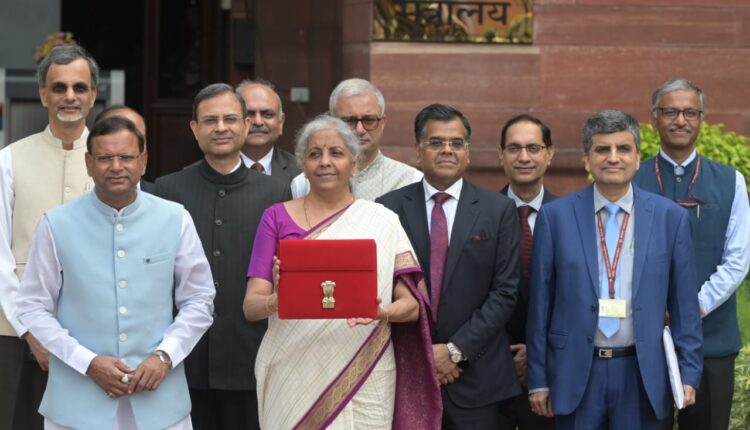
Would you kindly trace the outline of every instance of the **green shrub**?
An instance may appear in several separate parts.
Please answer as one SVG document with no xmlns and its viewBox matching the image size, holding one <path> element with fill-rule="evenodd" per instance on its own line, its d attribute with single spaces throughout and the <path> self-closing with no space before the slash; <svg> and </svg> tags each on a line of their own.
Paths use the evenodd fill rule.
<svg viewBox="0 0 750 430">
<path fill-rule="evenodd" d="M 700 155 L 718 162 L 732 166 L 744 175 L 745 179 L 750 178 L 750 148 L 747 144 L 748 137 L 727 131 L 723 131 L 724 124 L 709 124 L 704 122 L 700 133 L 697 139 L 697 150 Z M 641 124 L 641 159 L 645 160 L 658 154 L 660 141 L 658 133 L 650 124 Z"/>
</svg>

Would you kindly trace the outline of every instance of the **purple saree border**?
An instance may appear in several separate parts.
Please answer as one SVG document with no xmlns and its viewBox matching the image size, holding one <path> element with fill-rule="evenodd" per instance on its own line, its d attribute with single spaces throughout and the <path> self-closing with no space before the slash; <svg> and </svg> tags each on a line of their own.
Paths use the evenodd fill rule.
<svg viewBox="0 0 750 430">
<path fill-rule="evenodd" d="M 301 429 L 307 419 L 314 413 L 315 409 L 323 404 L 327 395 L 329 395 L 331 391 L 349 369 L 353 362 L 358 358 L 365 348 L 372 346 L 371 342 L 375 341 L 381 331 L 388 329 L 379 323 L 373 330 L 351 359 L 343 369 L 324 390 L 318 398 L 293 428 L 296 429 Z M 330 424 L 346 406 L 356 394 L 367 379 L 387 348 L 390 343 L 390 335 L 388 339 L 375 357 L 372 363 L 363 374 L 347 396 L 343 398 L 339 405 L 333 410 L 331 414 L 323 423 L 320 428 L 324 428 Z"/>
</svg>

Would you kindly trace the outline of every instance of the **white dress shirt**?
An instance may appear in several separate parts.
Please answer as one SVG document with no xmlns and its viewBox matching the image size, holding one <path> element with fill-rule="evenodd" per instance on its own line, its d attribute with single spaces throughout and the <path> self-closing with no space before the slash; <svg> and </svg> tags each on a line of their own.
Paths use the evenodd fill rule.
<svg viewBox="0 0 750 430">
<path fill-rule="evenodd" d="M 444 202 L 442 206 L 446 217 L 448 232 L 448 240 L 450 244 L 451 235 L 456 213 L 457 207 L 463 184 L 463 179 L 461 178 L 444 191 L 452 197 Z M 435 202 L 432 198 L 433 195 L 441 192 L 429 184 L 425 178 L 422 181 L 424 189 L 425 201 L 427 216 L 427 220 L 428 232 L 431 232 L 431 215 Z"/>
<path fill-rule="evenodd" d="M 726 233 L 721 263 L 717 266 L 716 270 L 702 286 L 698 295 L 699 304 L 704 317 L 727 301 L 743 281 L 748 272 L 750 265 L 750 207 L 745 179 L 740 172 L 736 171 L 735 191 Z M 694 160 L 698 154 L 695 150 L 681 165 L 677 163 L 662 150 L 660 150 L 660 156 L 674 166 L 676 175 L 684 172 L 684 167 Z"/>
<path fill-rule="evenodd" d="M 251 168 L 253 164 L 257 162 L 261 164 L 264 169 L 263 174 L 271 176 L 272 172 L 272 167 L 271 163 L 274 151 L 273 146 L 270 151 L 259 160 L 255 161 L 251 159 L 246 155 L 240 151 L 240 156 L 242 161 L 247 168 Z"/>
<path fill-rule="evenodd" d="M 512 191 L 512 187 L 510 185 L 508 188 L 507 196 L 512 199 L 515 203 L 517 208 L 523 206 L 529 206 L 535 210 L 530 212 L 527 219 L 529 225 L 532 232 L 533 233 L 535 225 L 535 221 L 537 216 L 537 212 L 540 210 L 544 196 L 544 187 L 542 187 L 540 192 L 529 202 L 526 202 L 520 198 Z"/>
<path fill-rule="evenodd" d="M 60 325 L 54 314 L 57 302 L 63 283 L 62 267 L 58 258 L 54 240 L 46 215 L 40 221 L 37 227 L 26 270 L 17 300 L 18 318 L 50 352 L 70 367 L 85 375 L 92 360 L 97 354 L 83 346 Z M 166 330 L 162 341 L 157 349 L 165 351 L 171 358 L 173 367 L 181 363 L 193 348 L 212 321 L 213 303 L 215 292 L 211 272 L 193 222 L 186 210 L 183 215 L 180 242 L 175 259 L 175 276 L 174 301 L 179 312 L 172 323 Z M 127 424 L 135 421 L 129 400 L 126 395 L 120 399 L 114 429 L 136 428 Z M 183 430 L 192 428 L 189 415 L 169 429 Z M 45 428 L 58 430 L 65 428 L 45 419 Z M 119 217 L 128 212 L 127 207 L 119 211 L 113 210 L 113 217 Z"/>
</svg>

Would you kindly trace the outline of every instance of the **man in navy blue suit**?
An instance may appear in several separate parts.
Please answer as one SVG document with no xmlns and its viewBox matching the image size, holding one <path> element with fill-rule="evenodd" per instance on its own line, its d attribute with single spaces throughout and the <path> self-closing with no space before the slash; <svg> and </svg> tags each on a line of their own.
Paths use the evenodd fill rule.
<svg viewBox="0 0 750 430">
<path fill-rule="evenodd" d="M 619 111 L 602 111 L 587 118 L 583 130 L 585 168 L 596 179 L 593 185 L 543 206 L 537 216 L 532 257 L 530 299 L 527 333 L 529 398 L 533 412 L 545 416 L 555 416 L 557 429 L 659 429 L 661 420 L 671 412 L 672 398 L 662 338 L 666 310 L 669 318 L 682 380 L 686 406 L 693 405 L 702 370 L 702 336 L 688 212 L 669 200 L 632 186 L 631 181 L 640 164 L 640 132 L 638 124 L 630 115 Z"/>
<path fill-rule="evenodd" d="M 413 246 L 424 272 L 425 283 L 431 299 L 433 354 L 443 400 L 443 429 L 495 430 L 499 428 L 500 414 L 521 391 L 505 327 L 516 303 L 519 280 L 518 246 L 519 224 L 514 203 L 506 196 L 479 188 L 462 178 L 469 164 L 471 129 L 468 119 L 454 107 L 432 103 L 417 114 L 414 125 L 418 162 L 424 173 L 424 180 L 388 193 L 376 200 L 396 213 Z"/>
</svg>

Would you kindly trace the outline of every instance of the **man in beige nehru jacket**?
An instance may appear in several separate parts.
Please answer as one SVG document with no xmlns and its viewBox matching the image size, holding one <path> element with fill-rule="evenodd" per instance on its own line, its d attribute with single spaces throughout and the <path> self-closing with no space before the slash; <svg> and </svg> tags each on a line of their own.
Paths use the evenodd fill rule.
<svg viewBox="0 0 750 430">
<path fill-rule="evenodd" d="M 37 411 L 45 386 L 49 354 L 16 318 L 15 299 L 34 235 L 35 227 L 44 212 L 91 190 L 92 182 L 87 174 L 84 158 L 88 133 L 85 123 L 86 118 L 96 99 L 98 75 L 98 65 L 83 48 L 76 46 L 60 46 L 53 49 L 39 65 L 37 74 L 41 104 L 48 110 L 49 125 L 43 131 L 13 143 L 0 150 L 0 239 L 0 385 L 0 429 L 29 429 L 42 428 L 42 418 Z"/>
</svg>

